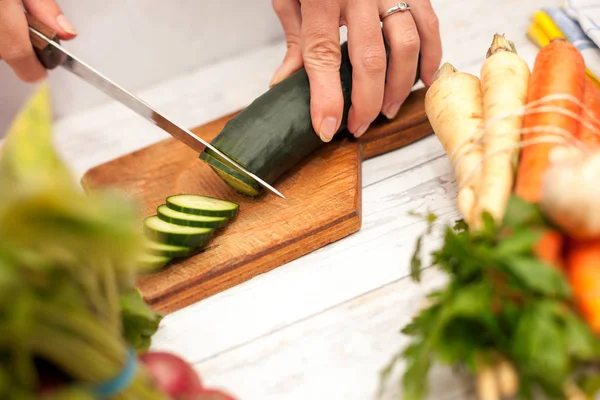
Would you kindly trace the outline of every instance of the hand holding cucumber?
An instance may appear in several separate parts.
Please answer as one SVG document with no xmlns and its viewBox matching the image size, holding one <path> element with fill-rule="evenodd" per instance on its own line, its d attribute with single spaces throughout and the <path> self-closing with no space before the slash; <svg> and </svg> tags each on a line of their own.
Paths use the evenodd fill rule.
<svg viewBox="0 0 600 400">
<path fill-rule="evenodd" d="M 357 137 L 363 134 L 380 112 L 390 118 L 395 117 L 400 107 L 411 91 L 417 71 L 418 59 L 421 53 L 420 78 L 425 85 L 430 85 L 441 60 L 442 50 L 437 18 L 429 0 L 407 0 L 411 10 L 398 10 L 386 16 L 386 12 L 398 4 L 398 0 L 273 0 L 273 6 L 281 22 L 287 38 L 288 50 L 283 62 L 274 75 L 271 86 L 281 81 L 303 66 L 307 70 L 311 89 L 311 113 L 314 129 L 324 141 L 329 141 L 338 129 L 342 118 L 343 98 L 339 70 L 341 60 L 339 26 L 347 25 L 349 53 L 353 68 L 352 106 L 348 118 L 348 130 Z M 384 47 L 384 37 L 390 48 L 390 60 L 386 68 L 386 55 Z M 383 33 L 380 23 L 383 18 Z"/>
<path fill-rule="evenodd" d="M 35 82 L 45 78 L 48 73 L 35 55 L 30 39 L 28 26 L 23 7 L 33 16 L 56 32 L 61 40 L 71 40 L 78 34 L 75 29 L 63 14 L 57 3 L 53 0 L 0 0 L 0 58 L 8 64 L 22 81 L 29 82 Z"/>
<path fill-rule="evenodd" d="M 413 87 L 417 73 L 425 85 L 430 85 L 441 60 L 441 41 L 436 15 L 429 0 L 410 0 L 410 9 L 406 3 L 394 3 L 398 0 L 272 0 L 275 11 L 279 17 L 287 38 L 288 50 L 283 63 L 274 75 L 271 85 L 280 82 L 302 67 L 306 69 L 310 86 L 310 112 L 313 127 L 323 141 L 328 142 L 339 129 L 344 118 L 344 100 L 339 71 L 342 58 L 340 46 L 339 27 L 345 24 L 348 28 L 348 47 L 352 68 L 351 107 L 348 114 L 347 129 L 357 137 L 363 134 L 380 112 L 390 118 L 394 118 Z M 0 0 L 0 56 L 14 71 L 19 78 L 27 83 L 42 80 L 47 72 L 35 55 L 29 36 L 28 26 L 22 8 L 56 32 L 61 40 L 73 39 L 77 33 L 54 0 Z M 386 54 L 384 37 L 389 49 L 389 62 Z M 383 20 L 383 32 L 380 24 Z"/>
</svg>

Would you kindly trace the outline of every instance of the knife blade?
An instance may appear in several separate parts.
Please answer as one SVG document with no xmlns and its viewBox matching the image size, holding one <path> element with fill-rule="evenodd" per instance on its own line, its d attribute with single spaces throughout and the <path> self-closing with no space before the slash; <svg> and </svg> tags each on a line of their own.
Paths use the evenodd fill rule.
<svg viewBox="0 0 600 400">
<path fill-rule="evenodd" d="M 220 156 L 234 168 L 256 180 L 262 186 L 282 198 L 286 197 L 262 179 L 241 166 L 206 141 L 174 122 L 164 114 L 157 111 L 148 104 L 112 81 L 73 55 L 61 45 L 56 33 L 29 14 L 26 14 L 30 32 L 30 38 L 37 56 L 44 67 L 51 70 L 59 66 L 71 72 L 144 118 L 165 131 L 199 153 L 208 148 Z"/>
</svg>

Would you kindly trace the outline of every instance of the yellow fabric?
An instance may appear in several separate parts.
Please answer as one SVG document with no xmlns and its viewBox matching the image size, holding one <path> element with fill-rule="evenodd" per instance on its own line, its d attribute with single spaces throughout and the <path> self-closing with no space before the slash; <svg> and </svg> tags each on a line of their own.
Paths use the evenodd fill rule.
<svg viewBox="0 0 600 400">
<path fill-rule="evenodd" d="M 565 38 L 564 34 L 560 30 L 550 17 L 549 15 L 542 11 L 537 11 L 533 16 L 533 21 L 545 35 L 549 41 L 556 38 Z"/>
<path fill-rule="evenodd" d="M 552 40 L 558 38 L 566 38 L 550 17 L 544 11 L 539 11 L 533 14 L 533 21 L 528 28 L 527 37 L 540 48 L 545 46 Z M 593 74 L 586 67 L 586 75 L 600 90 L 600 79 Z"/>
</svg>

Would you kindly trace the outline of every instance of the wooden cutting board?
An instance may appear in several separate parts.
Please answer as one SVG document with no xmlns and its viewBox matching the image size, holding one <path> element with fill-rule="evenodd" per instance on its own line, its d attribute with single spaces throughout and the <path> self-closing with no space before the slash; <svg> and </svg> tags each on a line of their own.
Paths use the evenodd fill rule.
<svg viewBox="0 0 600 400">
<path fill-rule="evenodd" d="M 83 187 L 88 191 L 109 187 L 120 188 L 142 203 L 145 216 L 156 214 L 156 207 L 163 204 L 167 196 L 180 193 L 208 195 L 240 203 L 239 215 L 224 229 L 217 233 L 204 251 L 190 258 L 182 259 L 162 270 L 139 279 L 139 287 L 145 299 L 155 310 L 167 314 L 231 287 L 293 260 L 358 231 L 361 225 L 361 161 L 405 146 L 431 134 L 432 130 L 424 111 L 424 88 L 411 94 L 395 120 L 378 119 L 360 139 L 345 135 L 325 145 L 277 181 L 275 185 L 287 198 L 283 199 L 269 194 L 257 199 L 248 198 L 238 194 L 221 181 L 211 169 L 198 158 L 198 154 L 175 139 L 170 138 L 91 169 L 82 178 Z M 206 140 L 212 140 L 235 113 L 193 129 L 194 133 Z"/>
</svg>

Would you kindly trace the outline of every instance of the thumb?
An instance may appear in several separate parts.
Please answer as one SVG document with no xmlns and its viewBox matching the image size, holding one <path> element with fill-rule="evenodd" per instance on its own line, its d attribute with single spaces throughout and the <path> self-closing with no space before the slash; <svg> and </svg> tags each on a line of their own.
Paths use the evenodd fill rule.
<svg viewBox="0 0 600 400">
<path fill-rule="evenodd" d="M 28 13 L 32 15 L 50 28 L 57 32 L 60 39 L 65 40 L 73 39 L 78 33 L 71 23 L 64 15 L 58 4 L 53 0 L 23 0 L 23 4 Z"/>
<path fill-rule="evenodd" d="M 273 7 L 279 19 L 285 34 L 287 43 L 287 51 L 284 59 L 282 63 L 275 73 L 269 85 L 271 87 L 280 82 L 299 69 L 303 66 L 303 59 L 300 41 L 302 18 L 300 4 L 298 0 L 272 0 Z"/>
</svg>

